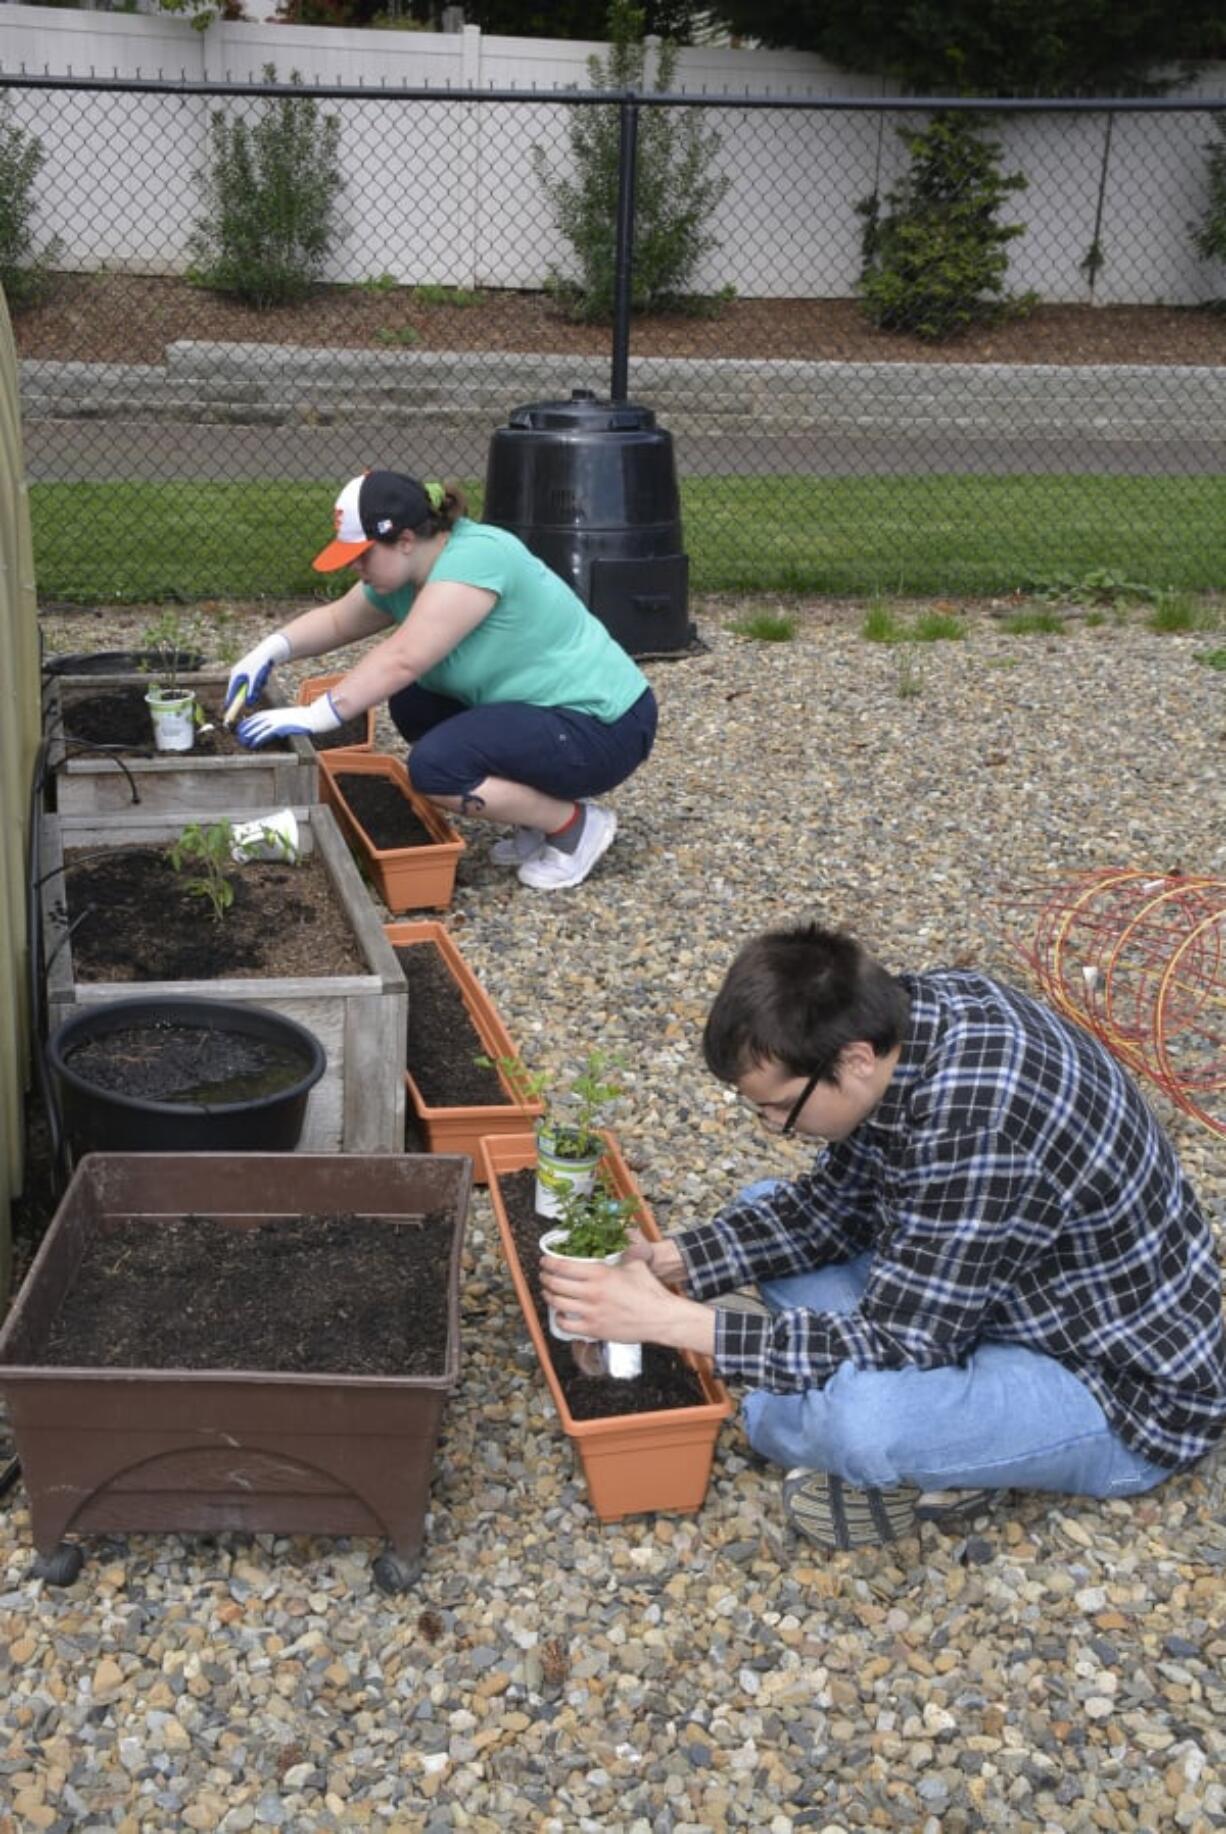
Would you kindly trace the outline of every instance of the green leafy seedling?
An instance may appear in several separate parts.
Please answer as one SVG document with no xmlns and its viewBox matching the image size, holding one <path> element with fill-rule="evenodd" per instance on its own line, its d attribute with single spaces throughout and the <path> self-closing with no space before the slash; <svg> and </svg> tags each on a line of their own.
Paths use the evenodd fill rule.
<svg viewBox="0 0 1226 1834">
<path fill-rule="evenodd" d="M 234 900 L 234 888 L 226 869 L 230 865 L 233 831 L 230 822 L 220 821 L 204 826 L 195 822 L 188 824 L 166 853 L 174 870 L 180 876 L 185 892 L 208 901 L 215 921 L 221 922 Z M 189 876 L 185 876 L 194 866 L 196 870 Z"/>
<path fill-rule="evenodd" d="M 640 1206 L 635 1198 L 618 1199 L 604 1183 L 598 1183 L 591 1192 L 580 1194 L 570 1192 L 561 1200 L 561 1227 L 566 1229 L 566 1237 L 555 1246 L 557 1252 L 587 1259 L 601 1259 L 624 1251 L 628 1245 L 630 1225 L 640 1217 Z"/>
</svg>

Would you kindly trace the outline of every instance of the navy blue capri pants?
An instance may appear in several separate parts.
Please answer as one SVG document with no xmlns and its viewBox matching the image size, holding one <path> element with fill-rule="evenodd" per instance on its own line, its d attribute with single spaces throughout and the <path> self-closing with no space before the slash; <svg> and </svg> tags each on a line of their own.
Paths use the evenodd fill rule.
<svg viewBox="0 0 1226 1834">
<path fill-rule="evenodd" d="M 394 724 L 412 748 L 408 769 L 413 786 L 424 795 L 466 797 L 489 776 L 524 785 L 561 801 L 595 797 L 621 784 L 649 756 L 655 737 L 658 713 L 654 692 L 648 687 L 626 713 L 613 723 L 567 708 L 551 708 L 516 702 L 491 703 L 472 707 L 414 684 L 392 696 L 387 705 Z"/>
</svg>

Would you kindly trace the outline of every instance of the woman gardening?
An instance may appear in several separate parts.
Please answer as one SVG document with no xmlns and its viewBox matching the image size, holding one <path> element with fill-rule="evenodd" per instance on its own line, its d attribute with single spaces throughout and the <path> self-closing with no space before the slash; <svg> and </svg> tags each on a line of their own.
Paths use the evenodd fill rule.
<svg viewBox="0 0 1226 1834">
<path fill-rule="evenodd" d="M 581 883 L 615 838 L 616 816 L 593 800 L 626 780 L 651 752 L 657 721 L 656 699 L 643 674 L 567 584 L 509 532 L 471 520 L 457 486 L 421 482 L 400 473 L 378 469 L 348 482 L 335 502 L 335 538 L 312 563 L 320 573 L 351 565 L 359 581 L 335 602 L 312 609 L 263 640 L 234 665 L 227 689 L 227 720 L 258 700 L 272 667 L 281 662 L 320 655 L 380 632 L 390 633 L 313 705 L 247 714 L 236 735 L 249 748 L 288 733 L 324 734 L 382 702 L 410 746 L 409 773 L 415 788 L 447 811 L 513 825 L 516 832 L 491 850 L 496 862 L 516 866 L 522 884 L 550 891 Z"/>
</svg>

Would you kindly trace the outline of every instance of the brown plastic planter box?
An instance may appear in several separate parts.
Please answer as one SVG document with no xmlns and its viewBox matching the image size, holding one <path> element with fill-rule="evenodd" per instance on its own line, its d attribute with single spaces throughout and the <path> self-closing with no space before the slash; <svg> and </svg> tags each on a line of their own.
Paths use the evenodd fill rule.
<svg viewBox="0 0 1226 1834">
<path fill-rule="evenodd" d="M 320 755 L 322 799 L 332 808 L 342 829 L 352 838 L 385 906 L 394 913 L 423 908 L 447 908 L 452 900 L 459 857 L 467 845 L 436 807 L 412 789 L 405 766 L 390 755 L 343 751 Z M 435 838 L 433 844 L 393 849 L 378 849 L 349 806 L 336 780 L 338 773 L 381 777 L 396 786 L 413 812 Z"/>
<path fill-rule="evenodd" d="M 499 1175 L 536 1166 L 536 1144 L 533 1135 L 483 1139 L 481 1149 L 502 1245 L 529 1331 L 565 1431 L 581 1461 L 593 1510 L 601 1521 L 609 1522 L 644 1512 L 695 1513 L 706 1496 L 718 1431 L 733 1409 L 725 1387 L 711 1373 L 709 1361 L 686 1350 L 677 1353 L 695 1371 L 706 1399 L 702 1404 L 664 1411 L 577 1421 L 570 1412 L 552 1364 L 545 1334 L 520 1264 L 513 1234 L 499 1191 Z M 655 1241 L 661 1234 L 611 1133 L 605 1132 L 606 1152 L 603 1162 L 618 1196 L 636 1198 L 642 1206 L 641 1231 Z M 542 1234 L 549 1224 L 542 1218 Z"/>
<path fill-rule="evenodd" d="M 403 1063 L 407 1022 L 407 983 L 330 811 L 318 805 L 295 809 L 303 851 L 321 853 L 334 891 L 347 914 L 367 967 L 363 974 L 139 982 L 79 981 L 75 975 L 71 937 L 64 938 L 62 867 L 65 850 L 137 844 L 166 845 L 182 831 L 183 819 L 169 813 L 44 817 L 40 834 L 48 1022 L 52 1029 L 79 1006 L 130 996 L 134 992 L 252 1002 L 281 1012 L 305 1025 L 322 1043 L 329 1063 L 323 1077 L 310 1095 L 301 1143 L 304 1151 L 401 1152 L 404 1142 L 404 1080 L 389 1074 L 389 1065 Z M 213 811 L 214 819 L 246 819 L 252 811 Z"/>
<path fill-rule="evenodd" d="M 151 725 L 148 757 L 123 755 L 122 765 L 104 754 L 63 744 L 62 736 L 63 709 L 83 692 L 104 693 L 108 688 L 149 687 L 153 676 L 139 673 L 56 677 L 49 684 L 44 722 L 49 737 L 48 765 L 55 773 L 56 807 L 61 814 L 119 813 L 134 806 L 147 813 L 171 809 L 191 816 L 212 815 L 223 809 L 249 811 L 310 804 L 318 800 L 318 773 L 315 749 L 303 735 L 290 735 L 284 742 L 290 750 L 243 751 L 235 755 L 212 757 L 190 753 L 154 753 Z M 180 676 L 184 687 L 223 693 L 229 679 L 225 672 L 204 671 Z M 270 680 L 264 699 L 270 707 L 286 705 Z M 133 785 L 139 793 L 139 804 L 133 804 Z"/>
<path fill-rule="evenodd" d="M 411 1583 L 418 1573 L 434 1455 L 445 1401 L 457 1382 L 460 1350 L 458 1289 L 471 1168 L 462 1158 L 387 1156 L 91 1154 L 77 1169 L 0 1336 L 0 1376 L 29 1500 L 33 1540 L 53 1583 L 71 1583 L 81 1565 L 81 1549 L 63 1546 L 64 1536 L 111 1532 L 239 1530 L 295 1534 L 387 1536 L 392 1552 L 376 1562 L 376 1580 L 389 1591 Z M 275 1373 L 270 1371 L 75 1367 L 37 1362 L 92 1234 L 106 1230 L 109 1218 L 138 1217 L 154 1228 L 168 1219 L 199 1211 L 241 1230 L 269 1218 L 323 1212 L 394 1219 L 443 1209 L 455 1219 L 447 1272 L 447 1331 L 442 1370 L 424 1378 Z"/>
<path fill-rule="evenodd" d="M 479 1185 L 487 1181 L 479 1151 L 480 1141 L 487 1135 L 524 1134 L 544 1112 L 543 1101 L 519 1102 L 501 1069 L 497 1072 L 506 1094 L 506 1103 L 495 1106 L 443 1107 L 427 1105 L 412 1075 L 406 1069 L 404 1077 L 409 1110 L 414 1115 L 428 1151 L 435 1153 L 467 1153 L 474 1157 L 474 1179 Z M 393 950 L 433 943 L 456 986 L 487 1054 L 494 1060 L 518 1056 L 516 1049 L 497 1010 L 445 927 L 435 921 L 385 923 L 384 933 Z"/>
<path fill-rule="evenodd" d="M 374 750 L 377 714 L 376 709 L 370 708 L 365 715 L 366 736 L 364 741 L 351 745 L 325 746 L 312 741 L 313 752 L 317 755 L 351 757 L 355 754 L 368 754 Z M 309 705 L 324 692 L 333 687 L 344 678 L 343 671 L 329 674 L 305 678 L 300 684 L 296 698 L 296 705 Z"/>
</svg>

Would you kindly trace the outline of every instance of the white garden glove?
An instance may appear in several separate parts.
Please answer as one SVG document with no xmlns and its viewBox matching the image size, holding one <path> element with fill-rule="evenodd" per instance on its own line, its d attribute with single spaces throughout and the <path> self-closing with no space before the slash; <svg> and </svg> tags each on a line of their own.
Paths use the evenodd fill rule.
<svg viewBox="0 0 1226 1834">
<path fill-rule="evenodd" d="M 267 710 L 247 717 L 238 724 L 236 735 L 242 746 L 251 749 L 258 748 L 275 738 L 293 734 L 323 734 L 337 730 L 344 722 L 335 706 L 330 692 L 324 692 L 307 706 Z"/>
<path fill-rule="evenodd" d="M 227 723 L 238 715 L 244 705 L 251 706 L 258 702 L 272 668 L 277 664 L 288 660 L 291 652 L 290 642 L 284 634 L 278 632 L 264 639 L 238 661 L 231 670 L 227 687 L 223 718 Z"/>
</svg>

